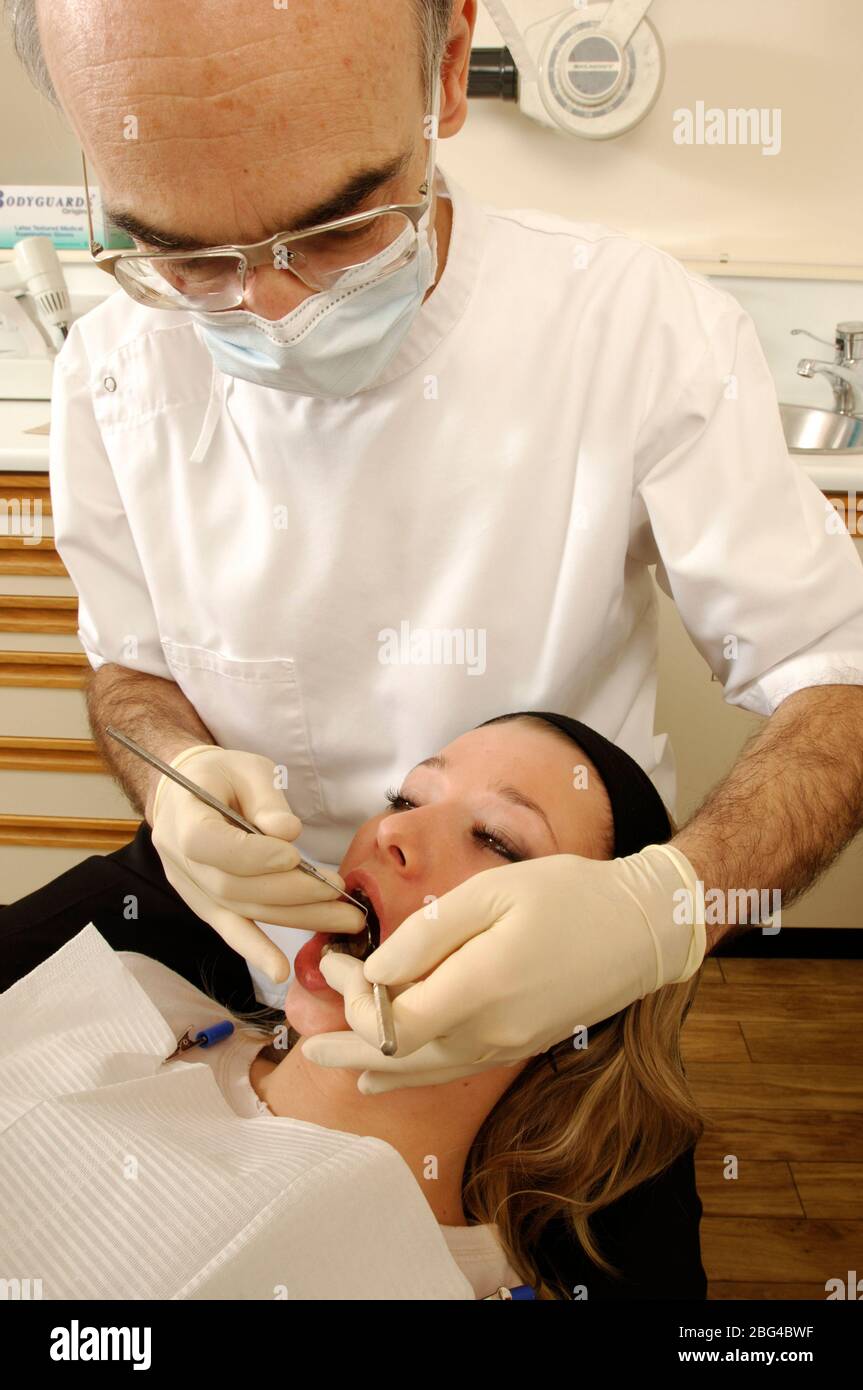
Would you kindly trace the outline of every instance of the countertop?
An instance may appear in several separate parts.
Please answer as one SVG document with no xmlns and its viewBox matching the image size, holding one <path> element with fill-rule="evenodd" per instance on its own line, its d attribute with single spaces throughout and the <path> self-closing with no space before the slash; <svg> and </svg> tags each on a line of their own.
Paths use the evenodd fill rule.
<svg viewBox="0 0 863 1390">
<path fill-rule="evenodd" d="M 0 401 L 0 472 L 42 472 L 48 469 L 48 427 L 50 420 L 50 403 L 45 401 Z M 838 452 L 834 454 L 791 454 L 792 460 L 804 469 L 821 490 L 826 492 L 863 493 L 863 453 L 843 455 Z"/>
<path fill-rule="evenodd" d="M 0 405 L 0 472 L 42 472 L 48 469 L 48 427 L 50 420 L 50 403 L 45 401 L 17 401 L 1 400 Z"/>
<path fill-rule="evenodd" d="M 43 472 L 48 470 L 48 427 L 50 420 L 50 401 L 0 400 L 0 472 Z M 863 494 L 863 453 L 846 455 L 828 454 L 791 454 L 793 461 L 804 469 L 822 491 Z M 79 317 L 104 298 L 106 276 L 93 266 L 87 252 L 61 252 L 61 258 L 71 298 L 73 319 Z"/>
</svg>

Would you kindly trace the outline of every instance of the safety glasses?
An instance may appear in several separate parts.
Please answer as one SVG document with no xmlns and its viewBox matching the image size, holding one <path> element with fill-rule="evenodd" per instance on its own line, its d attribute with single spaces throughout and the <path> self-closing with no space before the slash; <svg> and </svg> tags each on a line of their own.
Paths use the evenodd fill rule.
<svg viewBox="0 0 863 1390">
<path fill-rule="evenodd" d="M 432 85 L 434 100 L 427 137 L 429 146 L 425 178 L 419 189 L 423 201 L 413 204 L 392 204 L 335 220 L 296 233 L 285 232 L 249 245 L 226 245 L 184 253 L 168 252 L 150 253 L 127 250 L 107 250 L 95 239 L 85 156 L 82 155 L 91 254 L 96 265 L 111 276 L 136 301 L 150 307 L 178 310 L 215 311 L 240 307 L 244 301 L 248 271 L 263 266 L 291 272 L 312 291 L 325 291 L 360 282 L 365 284 L 393 273 L 416 256 L 418 225 L 431 205 L 441 93 L 440 73 L 435 73 Z"/>
</svg>

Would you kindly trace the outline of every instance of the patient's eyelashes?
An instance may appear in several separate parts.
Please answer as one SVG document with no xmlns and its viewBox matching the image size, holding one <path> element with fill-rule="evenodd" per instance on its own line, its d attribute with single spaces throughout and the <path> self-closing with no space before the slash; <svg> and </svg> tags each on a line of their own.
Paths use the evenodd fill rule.
<svg viewBox="0 0 863 1390">
<path fill-rule="evenodd" d="M 501 838 L 499 833 L 482 824 L 475 824 L 472 828 L 472 834 L 477 843 L 511 862 L 518 862 L 525 857 L 518 851 L 510 846 Z"/>
<path fill-rule="evenodd" d="M 528 856 L 523 854 L 500 832 L 478 821 L 471 828 L 470 832 L 475 842 L 482 848 L 487 849 L 510 862 L 519 862 Z M 386 788 L 385 797 L 393 811 L 417 808 L 418 804 L 405 796 L 394 788 Z"/>
<path fill-rule="evenodd" d="M 405 797 L 398 791 L 391 787 L 386 789 L 385 794 L 385 798 L 393 810 L 401 810 L 407 808 L 414 808 L 416 804 Z"/>
</svg>

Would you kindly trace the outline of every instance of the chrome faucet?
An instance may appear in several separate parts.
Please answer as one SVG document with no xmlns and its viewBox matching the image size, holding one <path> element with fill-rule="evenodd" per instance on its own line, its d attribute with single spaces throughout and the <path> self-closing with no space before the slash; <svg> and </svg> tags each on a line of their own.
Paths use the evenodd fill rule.
<svg viewBox="0 0 863 1390">
<path fill-rule="evenodd" d="M 844 415 L 863 416 L 863 321 L 843 321 L 837 325 L 835 338 L 832 344 L 804 329 L 791 329 L 792 334 L 802 333 L 834 349 L 836 358 L 831 362 L 808 358 L 800 359 L 796 372 L 803 377 L 812 378 L 817 375 L 823 375 L 830 383 L 834 398 L 833 410 Z"/>
</svg>

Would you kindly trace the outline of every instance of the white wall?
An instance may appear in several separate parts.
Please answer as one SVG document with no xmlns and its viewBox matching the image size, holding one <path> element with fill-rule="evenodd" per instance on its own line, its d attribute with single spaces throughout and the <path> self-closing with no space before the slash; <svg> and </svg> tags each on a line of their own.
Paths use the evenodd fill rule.
<svg viewBox="0 0 863 1390">
<path fill-rule="evenodd" d="M 514 104 L 485 99 L 474 102 L 464 131 L 440 147 L 443 167 L 488 201 L 508 206 L 541 206 L 571 217 L 600 221 L 653 242 L 683 258 L 711 258 L 725 252 L 735 261 L 804 262 L 863 268 L 863 185 L 860 154 L 860 67 L 863 56 L 863 3 L 859 0 L 654 0 L 649 15 L 666 49 L 665 87 L 642 125 L 612 141 L 580 141 L 525 119 Z M 745 146 L 681 146 L 673 143 L 673 111 L 700 102 L 722 108 L 780 108 L 782 149 L 775 157 Z M 477 46 L 499 46 L 501 35 L 483 7 L 475 36 Z M 536 0 L 536 12 L 569 8 L 564 0 Z"/>
</svg>

